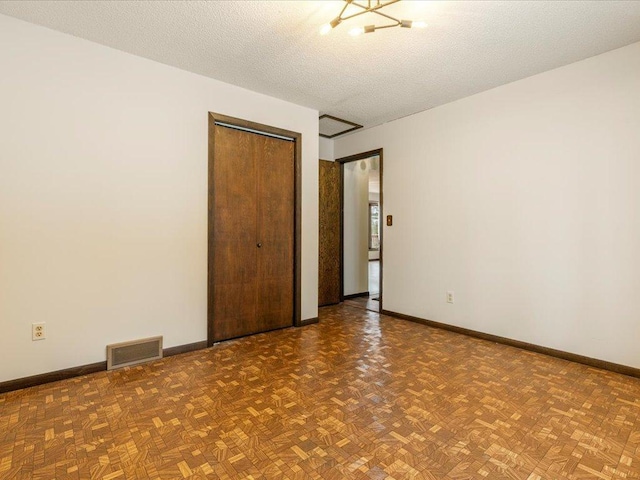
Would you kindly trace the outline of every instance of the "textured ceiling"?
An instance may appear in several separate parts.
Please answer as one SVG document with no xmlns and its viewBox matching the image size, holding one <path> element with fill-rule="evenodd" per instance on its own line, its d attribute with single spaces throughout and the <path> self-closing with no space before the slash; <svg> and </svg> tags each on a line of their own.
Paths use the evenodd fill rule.
<svg viewBox="0 0 640 480">
<path fill-rule="evenodd" d="M 428 27 L 420 30 L 392 28 L 354 38 L 347 34 L 352 25 L 371 23 L 371 14 L 343 23 L 327 36 L 319 36 L 319 27 L 337 15 L 342 5 L 341 1 L 240 1 L 0 1 L 0 12 L 128 52 L 302 105 L 370 127 L 623 46 L 640 40 L 640 1 L 472 1 L 434 2 L 404 1 L 387 8 L 389 12 L 403 18 L 427 21 Z"/>
</svg>

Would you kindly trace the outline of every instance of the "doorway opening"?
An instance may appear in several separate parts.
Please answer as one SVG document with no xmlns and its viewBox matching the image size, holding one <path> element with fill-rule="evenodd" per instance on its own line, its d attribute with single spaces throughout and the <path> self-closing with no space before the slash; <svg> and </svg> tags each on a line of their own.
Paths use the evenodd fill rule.
<svg viewBox="0 0 640 480">
<path fill-rule="evenodd" d="M 341 165 L 341 260 L 341 300 L 350 305 L 378 312 L 382 311 L 382 280 L 383 276 L 382 233 L 381 223 L 383 208 L 382 182 L 383 178 L 383 155 L 382 148 L 335 160 Z"/>
</svg>

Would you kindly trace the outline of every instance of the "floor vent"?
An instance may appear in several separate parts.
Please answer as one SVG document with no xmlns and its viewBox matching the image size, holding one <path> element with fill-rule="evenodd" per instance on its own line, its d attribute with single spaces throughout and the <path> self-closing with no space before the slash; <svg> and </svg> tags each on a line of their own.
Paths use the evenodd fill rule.
<svg viewBox="0 0 640 480">
<path fill-rule="evenodd" d="M 162 358 L 163 348 L 162 349 L 163 337 L 161 336 L 149 338 L 109 345 L 107 347 L 107 369 L 109 370 L 138 364 Z"/>
</svg>

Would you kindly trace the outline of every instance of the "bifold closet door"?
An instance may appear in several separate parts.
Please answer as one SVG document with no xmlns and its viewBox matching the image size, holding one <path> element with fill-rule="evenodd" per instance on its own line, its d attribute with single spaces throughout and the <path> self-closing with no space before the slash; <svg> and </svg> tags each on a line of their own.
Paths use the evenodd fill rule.
<svg viewBox="0 0 640 480">
<path fill-rule="evenodd" d="M 258 283 L 257 290 L 258 306 L 256 313 L 258 323 L 266 330 L 280 328 L 293 325 L 294 283 L 294 142 L 266 136 L 255 135 L 254 141 L 260 162 L 257 172 L 257 190 L 258 194 L 257 211 L 257 241 L 262 246 L 258 249 L 257 262 L 257 271 Z"/>
<path fill-rule="evenodd" d="M 214 186 L 213 195 L 213 327 L 215 341 L 223 340 L 293 325 L 294 264 L 294 142 L 227 127 L 216 124 L 213 169 Z"/>
</svg>

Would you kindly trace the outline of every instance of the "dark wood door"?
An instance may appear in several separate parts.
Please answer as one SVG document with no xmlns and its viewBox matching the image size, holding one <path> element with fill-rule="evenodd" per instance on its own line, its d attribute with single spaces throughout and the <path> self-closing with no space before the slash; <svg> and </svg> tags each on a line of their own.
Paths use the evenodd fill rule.
<svg viewBox="0 0 640 480">
<path fill-rule="evenodd" d="M 257 241 L 260 246 L 257 250 L 258 306 L 256 313 L 257 321 L 265 331 L 292 325 L 293 321 L 294 249 L 294 170 L 293 166 L 294 146 L 293 142 L 265 136 L 253 135 L 260 162 L 257 172 Z"/>
<path fill-rule="evenodd" d="M 293 325 L 294 276 L 294 142 L 222 126 L 215 125 L 213 173 L 213 247 L 212 307 L 214 340 L 218 341 Z"/>
<path fill-rule="evenodd" d="M 341 197 L 340 174 L 340 164 L 333 162 L 320 160 L 319 177 L 319 255 L 318 302 L 319 306 L 335 304 L 340 302 L 340 243 L 341 239 L 340 224 L 340 201 Z"/>
</svg>

